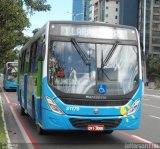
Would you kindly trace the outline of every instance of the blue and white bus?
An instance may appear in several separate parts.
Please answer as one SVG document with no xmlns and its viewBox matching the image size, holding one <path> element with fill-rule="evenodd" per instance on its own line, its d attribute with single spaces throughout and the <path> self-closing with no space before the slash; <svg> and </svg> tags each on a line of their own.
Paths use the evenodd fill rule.
<svg viewBox="0 0 160 149">
<path fill-rule="evenodd" d="M 5 90 L 16 89 L 17 87 L 17 78 L 18 66 L 18 62 L 7 62 L 4 67 L 3 76 L 3 86 Z"/>
<path fill-rule="evenodd" d="M 104 23 L 80 22 L 74 22 L 50 21 L 39 30 L 33 37 L 23 48 L 20 53 L 19 58 L 18 85 L 18 97 L 21 107 L 21 114 L 29 114 L 35 121 L 39 134 L 46 130 L 71 130 L 102 131 L 107 133 L 111 133 L 115 130 L 131 130 L 139 128 L 140 122 L 141 105 L 143 84 L 142 80 L 141 63 L 141 53 L 139 37 L 137 30 L 133 27 L 114 25 Z"/>
</svg>

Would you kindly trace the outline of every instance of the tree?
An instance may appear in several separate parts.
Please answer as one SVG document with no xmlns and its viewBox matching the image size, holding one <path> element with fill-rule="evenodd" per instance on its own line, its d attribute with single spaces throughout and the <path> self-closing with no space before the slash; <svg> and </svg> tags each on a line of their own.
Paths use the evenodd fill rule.
<svg viewBox="0 0 160 149">
<path fill-rule="evenodd" d="M 51 9 L 51 6 L 45 3 L 48 1 L 44 0 L 18 0 L 18 3 L 23 7 L 25 5 L 29 13 L 31 13 L 35 11 L 47 11 Z"/>
<path fill-rule="evenodd" d="M 147 76 L 149 80 L 155 82 L 159 82 L 158 85 L 159 87 L 160 83 L 159 85 L 160 81 L 160 58 L 152 57 L 154 56 L 149 56 L 149 58 L 147 60 Z"/>
<path fill-rule="evenodd" d="M 25 40 L 26 39 L 23 34 L 22 32 L 24 28 L 24 27 L 29 26 L 29 20 L 27 17 L 25 12 L 22 7 L 21 8 L 15 0 L 7 0 L 7 2 L 3 0 L 1 0 L 0 3 L 1 7 L 0 8 L 0 21 L 1 19 L 0 26 L 0 51 L 3 52 L 7 50 L 9 50 L 13 48 L 17 45 L 22 44 Z"/>
<path fill-rule="evenodd" d="M 19 50 L 17 49 L 13 49 L 15 50 L 9 50 L 5 51 L 5 53 L 0 54 L 5 58 L 1 59 L 0 60 L 0 69 L 2 72 L 2 69 L 5 63 L 9 61 L 19 60 L 18 59 Z"/>
<path fill-rule="evenodd" d="M 28 13 L 33 14 L 34 11 L 45 11 L 50 10 L 51 6 L 46 4 L 46 0 L 4 0 L 0 0 L 0 43 L 0 51 L 2 54 L 1 53 L 0 58 L 3 62 L 3 60 L 8 52 L 8 51 L 12 49 L 18 45 L 23 45 L 28 39 L 29 38 L 25 37 L 22 31 L 23 31 L 25 27 L 29 27 L 30 24 L 28 19 L 27 16 Z"/>
<path fill-rule="evenodd" d="M 28 13 L 32 13 L 35 11 L 46 11 L 51 9 L 50 5 L 45 4 L 46 2 L 46 0 L 7 0 L 7 2 L 3 0 L 0 0 L 0 21 L 1 19 L 0 26 L 0 42 L 1 40 L 0 46 L 0 50 L 2 51 L 9 49 L 11 49 L 17 45 L 20 44 L 24 43 L 25 39 L 26 39 L 23 34 L 22 32 L 23 30 L 26 26 L 29 27 L 29 19 L 28 19 L 26 14 Z M 24 10 L 25 7 L 28 10 Z"/>
</svg>

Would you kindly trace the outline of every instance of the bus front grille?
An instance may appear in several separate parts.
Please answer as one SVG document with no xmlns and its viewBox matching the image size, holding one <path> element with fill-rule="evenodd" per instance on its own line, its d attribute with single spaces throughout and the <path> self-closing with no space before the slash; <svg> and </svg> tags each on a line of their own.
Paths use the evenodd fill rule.
<svg viewBox="0 0 160 149">
<path fill-rule="evenodd" d="M 69 119 L 71 124 L 76 128 L 82 128 L 84 129 L 88 127 L 88 125 L 104 125 L 105 129 L 117 128 L 116 127 L 121 123 L 122 119 L 105 119 L 99 120 L 83 119 L 71 118 Z"/>
<path fill-rule="evenodd" d="M 75 99 L 61 98 L 61 101 L 65 103 L 65 104 L 72 105 L 87 106 L 121 106 L 127 104 L 129 100 L 122 100 L 124 99 L 118 100 L 92 100 L 84 99 L 86 100 L 79 99 Z"/>
</svg>

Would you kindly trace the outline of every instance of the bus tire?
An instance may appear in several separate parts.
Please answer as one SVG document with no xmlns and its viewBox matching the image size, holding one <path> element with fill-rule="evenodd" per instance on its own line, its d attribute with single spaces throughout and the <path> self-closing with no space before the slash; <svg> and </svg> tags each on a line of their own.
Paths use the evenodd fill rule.
<svg viewBox="0 0 160 149">
<path fill-rule="evenodd" d="M 46 131 L 42 128 L 41 128 L 39 124 L 36 124 L 36 129 L 39 135 L 43 135 L 45 132 Z"/>
<path fill-rule="evenodd" d="M 21 89 L 19 92 L 20 104 L 21 111 L 21 115 L 24 116 L 26 115 L 25 110 L 22 106 L 22 100 L 21 93 Z"/>
<path fill-rule="evenodd" d="M 21 105 L 21 115 L 24 116 L 26 115 L 25 110 Z"/>
<path fill-rule="evenodd" d="M 36 116 L 35 107 L 35 103 L 34 96 L 32 96 L 32 117 L 35 122 L 36 120 Z"/>
<path fill-rule="evenodd" d="M 113 132 L 113 130 L 106 130 L 101 133 L 105 134 L 112 134 Z"/>
<path fill-rule="evenodd" d="M 4 87 L 6 86 L 3 87 L 4 91 L 8 92 L 9 90 Z"/>
</svg>

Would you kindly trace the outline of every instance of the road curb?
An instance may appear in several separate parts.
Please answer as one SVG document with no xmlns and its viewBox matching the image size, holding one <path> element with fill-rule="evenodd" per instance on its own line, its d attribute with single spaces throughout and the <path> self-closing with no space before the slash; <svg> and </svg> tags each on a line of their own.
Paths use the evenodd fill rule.
<svg viewBox="0 0 160 149">
<path fill-rule="evenodd" d="M 7 129 L 6 123 L 4 115 L 4 112 L 2 100 L 2 96 L 0 94 L 0 106 L 2 110 L 2 118 L 4 126 L 5 134 L 6 132 L 7 143 L 10 144 L 11 143 Z"/>
</svg>

